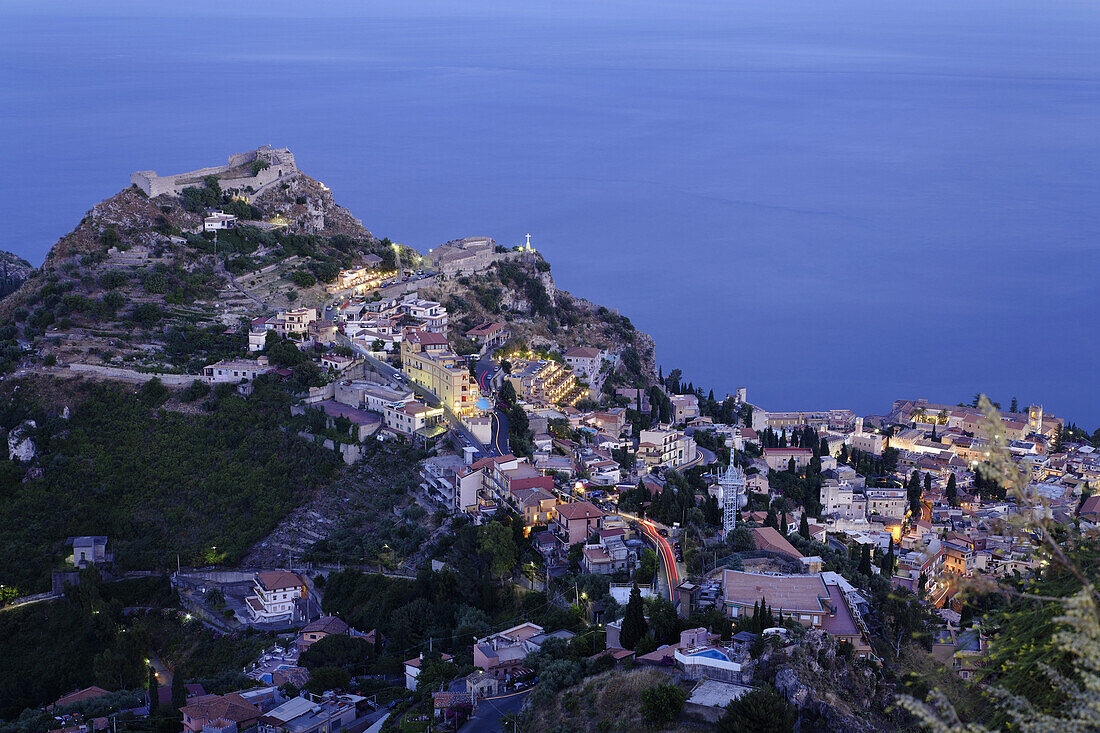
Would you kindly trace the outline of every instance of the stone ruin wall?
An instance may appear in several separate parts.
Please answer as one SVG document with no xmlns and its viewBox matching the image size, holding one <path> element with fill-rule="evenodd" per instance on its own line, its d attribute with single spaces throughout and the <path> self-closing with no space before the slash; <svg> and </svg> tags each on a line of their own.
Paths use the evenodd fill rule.
<svg viewBox="0 0 1100 733">
<path fill-rule="evenodd" d="M 256 150 L 230 155 L 226 165 L 209 167 L 174 175 L 160 176 L 154 171 L 141 171 L 133 173 L 130 178 L 131 183 L 138 186 L 151 198 L 164 194 L 179 195 L 185 187 L 202 185 L 202 179 L 210 175 L 219 176 L 219 185 L 224 189 L 239 189 L 244 190 L 251 186 L 254 192 L 265 186 L 298 172 L 293 155 L 288 149 L 275 149 L 264 146 Z M 248 165 L 258 158 L 264 158 L 271 163 L 270 167 L 260 171 L 257 175 L 232 178 L 220 178 L 225 174 L 241 166 Z"/>
</svg>

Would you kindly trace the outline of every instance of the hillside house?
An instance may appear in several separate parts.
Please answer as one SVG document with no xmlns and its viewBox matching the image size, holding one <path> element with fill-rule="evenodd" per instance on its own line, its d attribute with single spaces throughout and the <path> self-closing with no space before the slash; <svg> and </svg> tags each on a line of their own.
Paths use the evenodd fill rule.
<svg viewBox="0 0 1100 733">
<path fill-rule="evenodd" d="M 232 228 L 237 227 L 238 217 L 216 209 L 203 219 L 203 231 L 208 232 Z"/>
<path fill-rule="evenodd" d="M 551 529 L 565 545 L 569 546 L 579 542 L 585 542 L 591 534 L 600 529 L 602 519 L 606 516 L 604 512 L 588 501 L 579 501 L 571 503 L 558 505 Z"/>
<path fill-rule="evenodd" d="M 256 360 L 242 359 L 225 359 L 204 367 L 203 377 L 209 384 L 251 382 L 258 376 L 274 371 L 266 356 L 260 356 Z"/>
<path fill-rule="evenodd" d="M 565 363 L 576 374 L 587 383 L 591 383 L 599 373 L 604 359 L 604 353 L 602 349 L 591 347 L 574 347 L 567 350 L 563 355 Z"/>
<path fill-rule="evenodd" d="M 262 571 L 255 576 L 253 584 L 253 594 L 246 597 L 245 602 L 252 620 L 258 622 L 267 622 L 285 620 L 293 616 L 296 600 L 307 595 L 307 589 L 301 577 L 294 573 L 283 570 Z"/>
<path fill-rule="evenodd" d="M 81 537 L 70 537 L 67 542 L 73 547 L 73 554 L 68 558 L 69 562 L 79 569 L 98 564 L 113 562 L 113 553 L 106 551 L 108 538 L 104 536 L 83 536 Z"/>
<path fill-rule="evenodd" d="M 225 695 L 205 695 L 192 698 L 180 710 L 182 717 L 182 728 L 185 733 L 201 733 L 208 729 L 225 730 L 231 723 L 239 733 L 246 733 L 255 729 L 262 714 L 261 710 L 238 694 L 232 693 Z"/>
<path fill-rule="evenodd" d="M 504 344 L 510 336 L 510 330 L 506 324 L 498 322 L 485 322 L 466 332 L 465 337 L 477 344 L 493 348 Z"/>
</svg>

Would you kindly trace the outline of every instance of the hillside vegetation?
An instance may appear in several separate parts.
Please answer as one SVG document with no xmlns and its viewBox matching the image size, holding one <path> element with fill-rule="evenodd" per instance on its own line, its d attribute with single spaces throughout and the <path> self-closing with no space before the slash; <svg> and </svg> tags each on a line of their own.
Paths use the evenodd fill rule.
<svg viewBox="0 0 1100 733">
<path fill-rule="evenodd" d="M 677 722 L 662 724 L 649 722 L 642 716 L 641 699 L 643 691 L 669 682 L 669 675 L 654 669 L 640 668 L 626 671 L 614 670 L 587 679 L 547 698 L 533 697 L 531 707 L 523 716 L 523 723 L 529 730 L 546 731 L 569 731 L 573 733 L 597 733 L 659 731 L 684 731 L 713 729 L 709 726 Z"/>
<path fill-rule="evenodd" d="M 6 381 L 0 401 L 0 425 L 7 431 L 22 425 L 38 453 L 30 464 L 4 459 L 0 463 L 0 583 L 27 593 L 49 587 L 49 574 L 71 552 L 64 542 L 70 536 L 107 535 L 120 568 L 151 569 L 175 566 L 177 552 L 184 563 L 233 563 L 274 527 L 278 520 L 330 478 L 337 464 L 333 454 L 284 430 L 291 395 L 262 378 L 247 401 L 230 388 L 219 389 L 193 415 L 162 408 L 180 404 L 155 380 L 138 389 L 77 381 L 63 386 L 68 392 L 58 396 L 47 379 L 35 387 L 22 380 Z M 71 413 L 65 417 L 57 400 L 71 400 Z"/>
<path fill-rule="evenodd" d="M 424 295 L 439 300 L 454 314 L 452 340 L 459 352 L 476 350 L 476 346 L 464 340 L 463 334 L 481 323 L 495 321 L 506 323 L 511 330 L 513 343 L 509 350 L 528 350 L 557 355 L 574 346 L 589 346 L 624 353 L 620 371 L 624 383 L 639 387 L 655 381 L 654 344 L 649 335 L 637 330 L 628 318 L 608 308 L 596 305 L 557 288 L 552 277 L 550 264 L 539 253 L 525 253 L 521 256 L 496 262 L 485 272 L 444 281 Z"/>
<path fill-rule="evenodd" d="M 38 357 L 149 370 L 194 372 L 202 363 L 225 356 L 217 337 L 229 327 L 237 330 L 245 319 L 282 306 L 315 304 L 325 296 L 324 284 L 334 280 L 340 269 L 359 265 L 365 255 L 374 255 L 393 268 L 408 251 L 378 239 L 333 200 L 331 192 L 305 174 L 264 194 L 252 205 L 223 193 L 213 179 L 179 197 L 161 196 L 151 200 L 138 188 L 128 188 L 92 208 L 74 230 L 55 243 L 44 263 L 14 293 L 0 301 L 0 370 L 13 368 L 22 355 L 18 341 L 36 343 Z M 239 229 L 201 233 L 203 209 L 212 205 L 241 217 Z"/>
</svg>

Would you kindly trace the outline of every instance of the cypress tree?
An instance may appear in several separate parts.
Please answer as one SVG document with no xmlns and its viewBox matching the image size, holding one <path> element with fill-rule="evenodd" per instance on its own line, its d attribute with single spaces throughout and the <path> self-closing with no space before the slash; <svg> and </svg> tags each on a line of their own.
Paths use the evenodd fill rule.
<svg viewBox="0 0 1100 733">
<path fill-rule="evenodd" d="M 892 576 L 895 560 L 893 542 L 891 542 L 888 550 L 882 561 L 880 568 L 884 577 L 889 578 Z"/>
<path fill-rule="evenodd" d="M 149 708 L 150 715 L 153 715 L 159 706 L 159 697 L 158 692 L 159 686 L 154 668 L 151 665 L 148 670 L 148 686 Z"/>
<path fill-rule="evenodd" d="M 957 506 L 958 501 L 957 498 L 957 492 L 956 477 L 954 473 L 951 473 L 949 477 L 945 492 L 945 496 L 952 507 Z"/>
<path fill-rule="evenodd" d="M 782 534 L 786 534 L 789 526 L 787 512 L 784 510 L 781 515 L 781 522 L 779 526 L 779 530 Z"/>
<path fill-rule="evenodd" d="M 637 643 L 648 633 L 648 625 L 644 617 L 644 611 L 642 599 L 638 585 L 634 583 L 626 606 L 620 634 L 620 642 L 624 648 L 633 650 Z"/>
<path fill-rule="evenodd" d="M 869 544 L 865 544 L 862 549 L 862 551 L 859 566 L 859 572 L 864 575 L 868 576 L 872 576 L 872 568 L 870 546 Z"/>
<path fill-rule="evenodd" d="M 799 533 L 802 537 L 806 539 L 810 539 L 809 525 L 808 522 L 807 515 L 804 511 L 800 522 Z"/>
<path fill-rule="evenodd" d="M 180 669 L 177 667 L 176 672 L 173 677 L 172 688 L 172 703 L 174 710 L 178 710 L 186 705 L 186 690 L 184 684 L 183 676 Z"/>
</svg>

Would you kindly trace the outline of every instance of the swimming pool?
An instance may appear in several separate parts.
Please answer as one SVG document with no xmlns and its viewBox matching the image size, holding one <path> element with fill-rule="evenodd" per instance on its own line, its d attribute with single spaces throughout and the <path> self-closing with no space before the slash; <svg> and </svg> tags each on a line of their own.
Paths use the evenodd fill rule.
<svg viewBox="0 0 1100 733">
<path fill-rule="evenodd" d="M 703 657 L 723 661 L 730 661 L 724 653 L 716 649 L 708 649 L 689 655 L 693 657 Z"/>
</svg>

